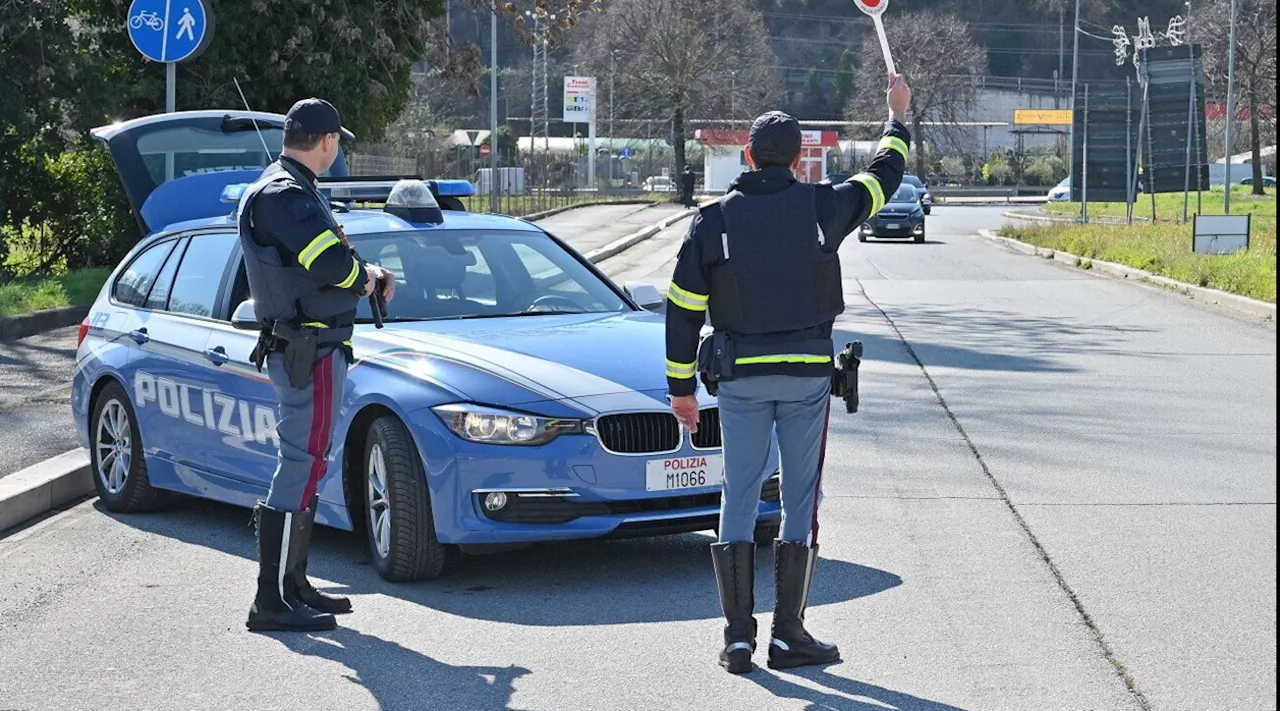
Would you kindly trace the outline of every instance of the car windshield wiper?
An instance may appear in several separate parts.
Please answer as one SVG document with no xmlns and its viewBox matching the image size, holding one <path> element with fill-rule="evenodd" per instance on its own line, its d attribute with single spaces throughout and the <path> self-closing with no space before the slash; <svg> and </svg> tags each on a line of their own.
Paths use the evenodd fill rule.
<svg viewBox="0 0 1280 711">
<path fill-rule="evenodd" d="M 384 323 L 392 323 L 415 322 L 433 320 L 428 318 L 400 317 L 385 317 L 382 319 Z M 362 324 L 371 324 L 375 322 L 372 318 L 360 317 L 355 320 L 355 323 Z"/>
<path fill-rule="evenodd" d="M 516 312 L 496 314 L 475 314 L 436 318 L 431 320 L 472 320 L 481 319 L 504 318 L 557 315 L 568 315 L 585 314 L 591 312 L 579 310 L 577 311 L 546 311 Z"/>
</svg>

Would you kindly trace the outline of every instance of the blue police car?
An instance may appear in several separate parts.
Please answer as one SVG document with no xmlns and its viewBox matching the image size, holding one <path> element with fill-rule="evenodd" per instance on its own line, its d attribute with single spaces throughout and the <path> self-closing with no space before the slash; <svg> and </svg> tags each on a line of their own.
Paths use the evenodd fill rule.
<svg viewBox="0 0 1280 711">
<path fill-rule="evenodd" d="M 379 573 L 388 580 L 430 579 L 442 574 L 450 547 L 474 553 L 551 540 L 672 534 L 711 529 L 717 524 L 722 464 L 715 400 L 705 395 L 699 432 L 683 431 L 669 411 L 666 396 L 662 299 L 649 284 L 618 286 L 564 242 L 530 222 L 505 216 L 466 213 L 460 199 L 473 191 L 464 181 L 382 181 L 351 178 L 341 156 L 321 181 L 352 244 L 366 260 L 392 269 L 399 281 L 382 329 L 375 327 L 367 302 L 361 302 L 351 367 L 327 473 L 319 485 L 318 522 L 364 536 Z M 281 146 L 283 115 L 235 111 L 199 111 L 150 116 L 92 131 L 110 150 L 144 236 L 114 270 L 80 328 L 72 399 L 77 435 L 90 454 L 98 496 L 112 512 L 141 512 L 184 494 L 250 507 L 266 495 L 277 457 L 276 404 L 268 379 L 248 362 L 257 334 L 234 218 L 238 195 L 275 157 Z M 758 540 L 775 537 L 780 515 L 776 470 L 761 492 Z M 404 208 L 434 208 L 432 222 L 412 223 Z M 405 195 L 426 203 L 405 206 Z"/>
</svg>

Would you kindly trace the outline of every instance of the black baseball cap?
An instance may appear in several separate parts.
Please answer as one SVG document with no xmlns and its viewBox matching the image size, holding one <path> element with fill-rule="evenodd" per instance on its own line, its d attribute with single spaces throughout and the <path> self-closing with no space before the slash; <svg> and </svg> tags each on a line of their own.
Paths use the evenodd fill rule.
<svg viewBox="0 0 1280 711">
<path fill-rule="evenodd" d="M 337 110 L 330 102 L 316 98 L 308 98 L 296 102 L 287 113 L 284 130 L 290 134 L 325 134 L 342 132 L 340 117 Z"/>
<path fill-rule="evenodd" d="M 802 135 L 798 120 L 779 110 L 760 115 L 754 122 L 750 130 L 749 147 L 757 162 L 789 163 L 800 153 L 802 146 Z"/>
</svg>

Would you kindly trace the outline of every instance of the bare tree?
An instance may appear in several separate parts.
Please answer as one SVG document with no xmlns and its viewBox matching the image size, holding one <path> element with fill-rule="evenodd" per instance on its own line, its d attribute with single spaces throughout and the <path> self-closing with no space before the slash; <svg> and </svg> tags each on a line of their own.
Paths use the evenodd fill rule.
<svg viewBox="0 0 1280 711">
<path fill-rule="evenodd" d="M 577 61 L 598 77 L 607 78 L 612 70 L 616 89 L 615 111 L 638 118 L 669 117 L 677 171 L 685 164 L 686 120 L 698 117 L 720 117 L 762 109 L 775 101 L 779 91 L 774 59 L 762 15 L 745 0 L 610 0 L 600 15 L 583 24 L 581 41 L 576 50 Z"/>
<path fill-rule="evenodd" d="M 922 11 L 895 15 L 884 23 L 897 71 L 905 76 L 912 90 L 910 120 L 918 175 L 925 176 L 926 158 L 923 148 L 922 121 L 954 123 L 962 119 L 976 102 L 977 88 L 971 84 L 956 79 L 956 75 L 982 75 L 987 68 L 987 53 L 973 39 L 967 24 L 954 14 Z M 887 75 L 878 38 L 872 32 L 863 41 L 855 92 L 846 109 L 846 116 L 851 120 L 874 120 L 884 116 Z M 932 129 L 944 137 L 948 129 L 940 126 Z"/>
<path fill-rule="evenodd" d="M 1263 111 L 1270 107 L 1271 113 L 1265 119 L 1273 122 L 1276 98 L 1277 0 L 1239 0 L 1236 43 L 1236 79 L 1237 105 L 1246 109 L 1250 127 L 1250 143 L 1252 155 L 1252 190 L 1255 195 L 1263 195 L 1261 150 L 1263 137 Z M 1201 34 L 1204 38 L 1206 80 L 1225 98 L 1228 78 L 1230 15 L 1231 0 L 1215 0 L 1212 7 L 1199 12 L 1197 22 L 1205 23 Z"/>
</svg>

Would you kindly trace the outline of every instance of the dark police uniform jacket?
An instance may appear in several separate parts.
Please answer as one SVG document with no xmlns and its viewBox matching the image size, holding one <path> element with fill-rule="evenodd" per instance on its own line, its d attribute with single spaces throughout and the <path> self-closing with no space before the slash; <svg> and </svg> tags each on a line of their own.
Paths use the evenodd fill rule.
<svg viewBox="0 0 1280 711">
<path fill-rule="evenodd" d="M 902 183 L 911 137 L 901 122 L 887 122 L 876 156 L 866 170 L 837 185 L 812 185 L 798 182 L 787 166 L 742 173 L 723 199 L 700 208 L 681 247 L 668 296 L 666 315 L 666 372 L 671 396 L 693 395 L 697 390 L 699 334 L 709 312 L 712 327 L 732 339 L 733 378 L 772 374 L 830 378 L 833 366 L 832 324 L 844 307 L 837 250 L 845 238 L 879 210 Z"/>
<path fill-rule="evenodd" d="M 304 165 L 284 155 L 245 191 L 240 207 L 239 235 L 245 254 L 246 270 L 257 315 L 264 329 L 270 329 L 273 322 L 280 319 L 294 326 L 310 325 L 321 329 L 321 344 L 345 344 L 352 334 L 360 292 L 367 280 L 366 270 L 349 247 L 343 244 L 328 200 L 315 188 L 315 174 Z"/>
</svg>

